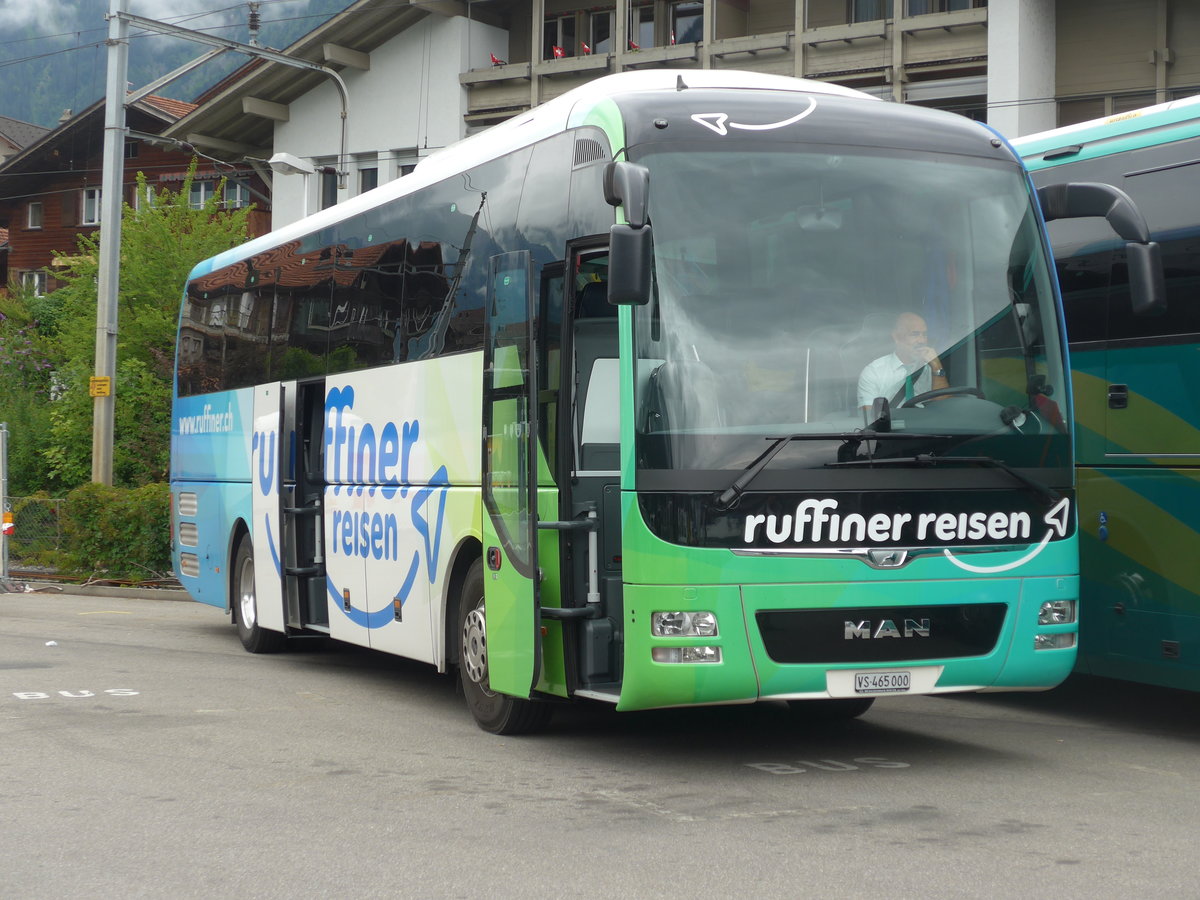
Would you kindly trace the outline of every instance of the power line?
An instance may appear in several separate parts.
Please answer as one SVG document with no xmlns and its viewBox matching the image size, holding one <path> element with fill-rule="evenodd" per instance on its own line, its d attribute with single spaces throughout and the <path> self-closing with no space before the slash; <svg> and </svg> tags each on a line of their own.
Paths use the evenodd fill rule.
<svg viewBox="0 0 1200 900">
<path fill-rule="evenodd" d="M 106 33 L 106 26 L 98 26 L 89 28 L 18 38 L 0 42 L 0 47 L 43 40 L 48 40 L 93 32 L 102 34 Z M 158 20 L 168 24 L 180 24 L 215 15 L 235 12 L 245 8 L 244 2 L 233 5 L 201 11 Z M 312 13 L 303 15 L 281 17 L 263 20 L 264 25 L 318 18 L 322 20 L 338 13 Z M 198 28 L 199 31 L 214 31 L 222 29 L 245 27 L 243 22 L 217 24 Z M 295 2 L 295 0 L 259 0 L 260 5 Z M 38 59 L 43 55 L 35 55 L 26 59 Z M 398 3 L 396 8 L 409 5 L 406 3 Z M 132 36 L 147 36 L 143 32 Z M 99 43 L 105 43 L 102 38 Z"/>
</svg>

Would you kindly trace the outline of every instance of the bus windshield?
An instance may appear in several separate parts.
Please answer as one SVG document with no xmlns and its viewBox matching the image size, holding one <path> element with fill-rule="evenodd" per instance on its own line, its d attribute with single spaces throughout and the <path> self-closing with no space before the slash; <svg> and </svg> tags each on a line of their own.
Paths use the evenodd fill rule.
<svg viewBox="0 0 1200 900">
<path fill-rule="evenodd" d="M 732 144 L 712 146 L 644 145 L 635 160 L 648 168 L 655 260 L 653 298 L 635 313 L 638 477 L 662 470 L 709 472 L 714 485 L 753 464 L 773 440 L 791 435 L 770 466 L 795 472 L 796 483 L 813 485 L 820 470 L 892 458 L 880 472 L 911 456 L 988 457 L 1009 466 L 1057 470 L 1051 479 L 1069 484 L 1070 440 L 1059 404 L 1068 394 L 1052 281 L 1029 191 L 1020 166 L 968 157 L 849 146 Z"/>
</svg>

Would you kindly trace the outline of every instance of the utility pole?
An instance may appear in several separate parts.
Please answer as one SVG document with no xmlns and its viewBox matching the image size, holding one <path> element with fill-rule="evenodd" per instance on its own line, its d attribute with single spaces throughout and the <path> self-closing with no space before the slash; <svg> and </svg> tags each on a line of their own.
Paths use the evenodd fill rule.
<svg viewBox="0 0 1200 900">
<path fill-rule="evenodd" d="M 95 376 L 91 381 L 90 392 L 94 399 L 92 482 L 111 486 L 113 474 L 113 442 L 115 415 L 115 388 L 123 179 L 125 126 L 125 101 L 128 61 L 128 24 L 123 17 L 126 0 L 110 0 L 108 20 L 109 25 L 102 182 L 100 204 L 100 242 L 97 302 Z"/>
</svg>

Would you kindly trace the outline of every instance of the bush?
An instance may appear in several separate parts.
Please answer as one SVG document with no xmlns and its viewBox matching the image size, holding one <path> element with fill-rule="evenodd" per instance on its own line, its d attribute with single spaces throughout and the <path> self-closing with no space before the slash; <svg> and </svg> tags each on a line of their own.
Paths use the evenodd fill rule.
<svg viewBox="0 0 1200 900">
<path fill-rule="evenodd" d="M 66 498 L 63 520 L 66 563 L 80 572 L 109 578 L 155 580 L 165 577 L 171 572 L 170 524 L 170 493 L 168 484 L 155 483 L 132 489 L 86 484 L 70 492 Z"/>
</svg>

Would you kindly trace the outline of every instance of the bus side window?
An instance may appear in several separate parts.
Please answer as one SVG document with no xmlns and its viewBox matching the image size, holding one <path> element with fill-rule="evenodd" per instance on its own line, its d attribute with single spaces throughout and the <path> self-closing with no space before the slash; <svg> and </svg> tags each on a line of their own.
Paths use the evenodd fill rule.
<svg viewBox="0 0 1200 900">
<path fill-rule="evenodd" d="M 598 281 L 587 283 L 581 291 L 577 305 L 578 312 L 574 327 L 577 388 L 579 401 L 575 426 L 576 436 L 580 446 L 579 467 L 583 471 L 613 470 L 619 466 L 619 409 L 618 346 L 616 308 L 607 302 L 607 283 Z"/>
</svg>

